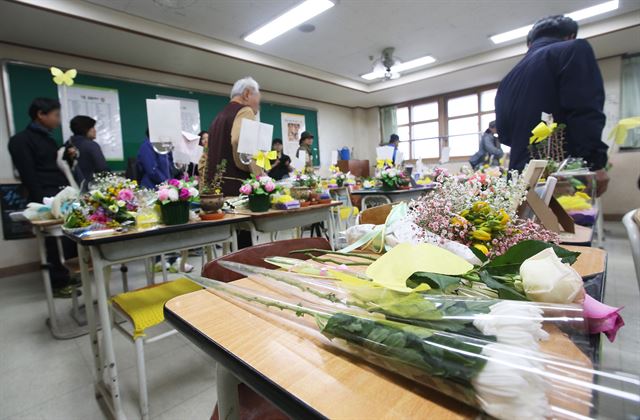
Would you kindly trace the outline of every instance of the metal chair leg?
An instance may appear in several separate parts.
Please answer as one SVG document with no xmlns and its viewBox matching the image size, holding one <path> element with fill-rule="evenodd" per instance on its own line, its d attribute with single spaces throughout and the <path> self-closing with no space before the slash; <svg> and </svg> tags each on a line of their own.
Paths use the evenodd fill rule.
<svg viewBox="0 0 640 420">
<path fill-rule="evenodd" d="M 128 292 L 129 291 L 128 278 L 128 268 L 126 264 L 121 264 L 120 269 L 121 273 L 123 290 L 124 292 Z"/>
<path fill-rule="evenodd" d="M 136 352 L 137 370 L 139 390 L 139 401 L 141 418 L 144 420 L 148 420 L 149 418 L 148 393 L 147 388 L 146 371 L 144 355 L 144 341 L 143 337 L 139 337 L 134 340 Z"/>
</svg>

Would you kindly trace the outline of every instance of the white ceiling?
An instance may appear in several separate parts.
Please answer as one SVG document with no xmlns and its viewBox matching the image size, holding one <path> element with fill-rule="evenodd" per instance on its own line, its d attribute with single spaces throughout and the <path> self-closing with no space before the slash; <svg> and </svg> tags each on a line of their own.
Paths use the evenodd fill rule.
<svg viewBox="0 0 640 420">
<path fill-rule="evenodd" d="M 318 29 L 312 35 L 293 31 L 256 50 L 247 48 L 241 37 L 299 1 L 226 1 L 200 0 L 188 8 L 167 10 L 154 5 L 152 0 L 114 0 L 103 3 L 122 8 L 145 7 L 149 9 L 144 18 L 77 0 L 23 0 L 0 3 L 0 41 L 33 47 L 228 84 L 245 75 L 253 75 L 267 91 L 354 107 L 366 107 L 400 102 L 499 81 L 527 49 L 521 41 L 505 47 L 490 47 L 487 36 L 529 22 L 514 5 L 523 7 L 535 16 L 548 14 L 552 4 L 564 4 L 569 11 L 590 5 L 595 1 L 466 1 L 462 2 L 418 1 L 342 1 L 329 11 L 313 20 Z M 582 26 L 580 35 L 589 38 L 598 58 L 640 51 L 640 0 L 620 0 L 627 13 Z M 382 43 L 390 37 L 398 50 L 398 55 L 405 60 L 415 55 L 430 53 L 441 59 L 437 64 L 395 80 L 368 85 L 356 80 L 358 74 L 368 70 L 368 55 L 387 45 Z M 211 33 L 221 33 L 219 40 L 195 32 L 208 16 L 211 22 Z M 191 8 L 204 8 L 192 18 L 180 14 L 191 13 Z M 163 17 L 171 20 L 171 26 L 153 21 Z M 341 53 L 345 58 L 338 60 L 330 58 Z M 414 12 L 402 18 L 407 9 Z M 383 25 L 385 15 L 391 23 Z M 458 17 L 450 17 L 456 8 Z M 537 4 L 538 12 L 530 9 Z M 471 28 L 473 22 L 483 22 Z M 379 13 L 378 6 L 387 13 Z"/>
<path fill-rule="evenodd" d="M 487 37 L 532 23 L 539 16 L 567 13 L 599 3 L 605 0 L 501 0 L 411 0 L 407 1 L 371 0 L 339 0 L 334 7 L 307 22 L 317 26 L 313 33 L 292 30 L 262 46 L 257 46 L 243 40 L 244 36 L 301 2 L 300 0 L 85 0 L 106 7 L 251 49 L 357 81 L 364 82 L 359 76 L 371 70 L 370 55 L 378 58 L 382 49 L 389 46 L 395 47 L 397 56 L 404 61 L 428 55 L 435 56 L 440 64 L 497 48 Z M 620 8 L 601 17 L 610 17 L 640 9 L 640 0 L 622 0 Z M 166 7 L 161 4 L 170 4 L 176 7 Z"/>
</svg>

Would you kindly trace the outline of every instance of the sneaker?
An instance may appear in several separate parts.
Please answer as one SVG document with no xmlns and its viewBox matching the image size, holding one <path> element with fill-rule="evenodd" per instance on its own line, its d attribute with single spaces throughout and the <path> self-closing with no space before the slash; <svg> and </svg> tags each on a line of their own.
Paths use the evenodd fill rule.
<svg viewBox="0 0 640 420">
<path fill-rule="evenodd" d="M 54 298 L 58 298 L 67 299 L 72 297 L 73 287 L 71 286 L 67 286 L 57 289 L 53 289 L 53 296 Z M 76 291 L 78 297 L 79 296 L 83 293 L 79 290 Z"/>
<path fill-rule="evenodd" d="M 178 273 L 180 271 L 181 259 L 180 257 L 176 259 L 176 260 L 169 268 L 170 272 L 174 273 Z M 185 273 L 189 273 L 193 271 L 194 267 L 194 266 L 188 263 L 184 263 L 184 271 Z"/>
<path fill-rule="evenodd" d="M 163 271 L 163 270 L 161 262 L 157 262 L 154 266 L 154 272 L 159 273 Z M 167 262 L 165 262 L 165 265 L 166 269 L 170 271 L 171 267 L 171 265 Z"/>
</svg>

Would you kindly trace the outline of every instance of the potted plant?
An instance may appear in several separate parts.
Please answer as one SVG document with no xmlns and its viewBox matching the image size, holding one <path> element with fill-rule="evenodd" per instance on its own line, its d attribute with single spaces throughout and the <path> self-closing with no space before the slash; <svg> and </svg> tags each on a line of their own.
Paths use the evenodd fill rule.
<svg viewBox="0 0 640 420">
<path fill-rule="evenodd" d="M 189 220 L 190 203 L 197 200 L 199 196 L 197 185 L 197 181 L 187 178 L 180 180 L 176 179 L 172 179 L 164 183 L 159 185 L 156 192 L 157 200 L 160 204 L 162 217 L 164 224 L 169 225 L 173 225 L 187 223 Z"/>
<path fill-rule="evenodd" d="M 220 215 L 224 216 L 224 214 L 220 211 L 224 204 L 224 197 L 221 189 L 223 182 L 223 177 L 226 170 L 227 161 L 223 159 L 216 167 L 216 171 L 212 179 L 202 183 L 200 194 L 201 218 L 207 220 L 219 218 Z"/>
<path fill-rule="evenodd" d="M 302 201 L 310 201 L 310 196 L 312 192 L 317 186 L 317 178 L 312 174 L 301 173 L 297 173 L 293 181 L 293 185 L 291 188 L 291 196 L 295 199 Z"/>
<path fill-rule="evenodd" d="M 274 180 L 268 176 L 264 175 L 256 177 L 253 173 L 249 179 L 245 180 L 239 191 L 242 194 L 248 196 L 249 200 L 249 209 L 254 212 L 264 212 L 268 211 L 271 205 L 271 195 L 279 191 L 279 187 L 276 185 Z"/>
<path fill-rule="evenodd" d="M 387 191 L 401 189 L 406 189 L 410 184 L 408 177 L 401 171 L 393 167 L 389 167 L 383 169 L 379 172 L 378 179 L 381 183 L 381 188 Z"/>
</svg>

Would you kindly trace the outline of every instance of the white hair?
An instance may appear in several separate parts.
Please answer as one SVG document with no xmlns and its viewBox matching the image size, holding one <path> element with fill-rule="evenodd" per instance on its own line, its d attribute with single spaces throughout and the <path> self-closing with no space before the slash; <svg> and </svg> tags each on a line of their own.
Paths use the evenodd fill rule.
<svg viewBox="0 0 640 420">
<path fill-rule="evenodd" d="M 230 97 L 231 98 L 242 95 L 247 88 L 255 92 L 259 92 L 259 85 L 253 78 L 249 77 L 244 78 L 239 80 L 235 82 L 231 90 Z"/>
</svg>

